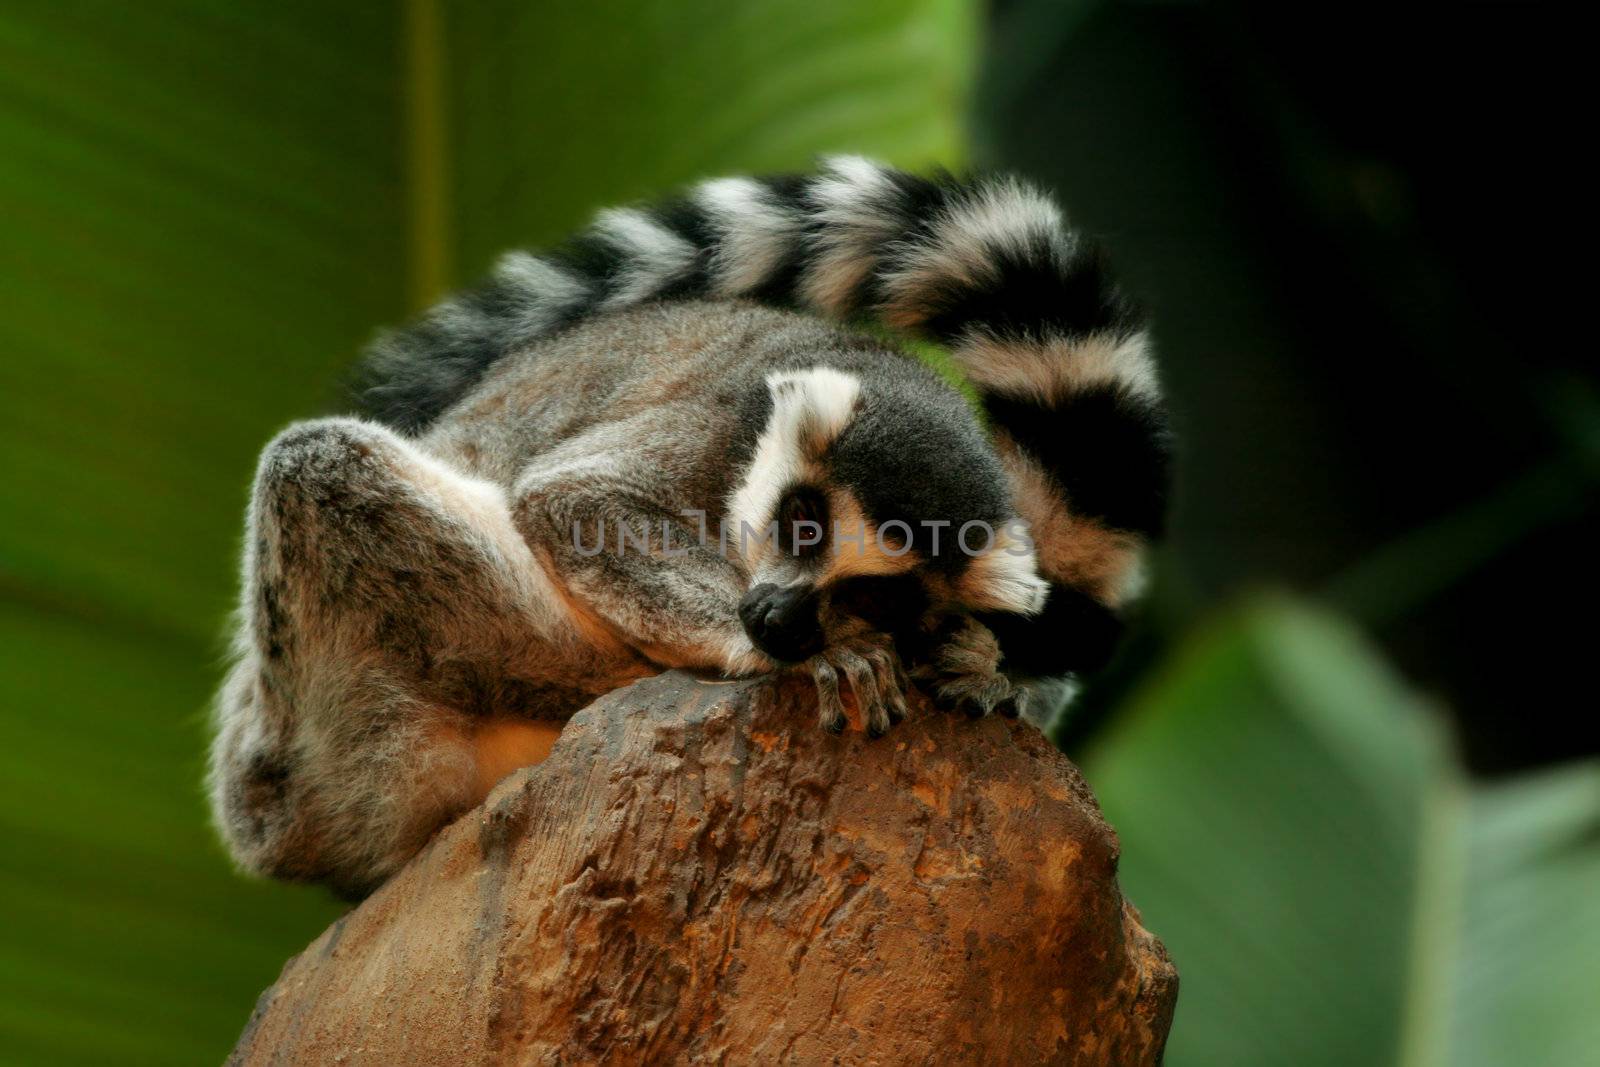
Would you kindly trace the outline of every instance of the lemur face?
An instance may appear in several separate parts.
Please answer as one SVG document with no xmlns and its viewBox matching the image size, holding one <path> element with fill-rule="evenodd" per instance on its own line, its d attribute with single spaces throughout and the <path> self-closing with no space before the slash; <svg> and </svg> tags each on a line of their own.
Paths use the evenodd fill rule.
<svg viewBox="0 0 1600 1067">
<path fill-rule="evenodd" d="M 914 589 L 923 602 L 1033 615 L 1042 607 L 1047 586 L 1039 577 L 1027 526 L 1013 511 L 1002 470 L 979 425 L 961 399 L 942 387 L 926 387 L 917 379 L 876 383 L 827 366 L 769 375 L 770 412 L 742 482 L 730 499 L 727 535 L 730 548 L 743 557 L 752 581 L 739 613 L 754 644 L 777 659 L 795 661 L 815 651 L 823 641 L 817 607 L 848 584 L 859 591 L 862 579 L 901 578 L 899 597 Z"/>
</svg>

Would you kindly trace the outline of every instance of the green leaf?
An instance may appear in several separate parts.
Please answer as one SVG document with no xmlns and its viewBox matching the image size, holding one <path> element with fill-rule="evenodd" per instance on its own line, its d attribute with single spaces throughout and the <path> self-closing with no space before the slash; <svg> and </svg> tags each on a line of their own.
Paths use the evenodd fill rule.
<svg viewBox="0 0 1600 1067">
<path fill-rule="evenodd" d="M 968 0 L 827 0 L 821 3 L 732 5 L 701 0 L 595 4 L 497 4 L 453 6 L 441 62 L 450 86 L 445 116 L 458 255 L 467 275 L 476 274 L 510 242 L 540 244 L 559 238 L 597 206 L 649 196 L 708 173 L 802 169 L 821 151 L 866 152 L 913 168 L 958 161 L 977 10 Z"/>
<path fill-rule="evenodd" d="M 7 1062 L 218 1062 L 232 1043 L 259 992 L 338 909 L 318 891 L 251 883 L 234 876 L 210 836 L 201 791 L 205 701 L 218 678 L 247 482 L 259 447 L 284 422 L 339 406 L 336 381 L 370 333 L 483 268 L 505 246 L 556 239 L 595 209 L 711 173 L 805 166 L 815 153 L 850 149 L 918 166 L 957 161 L 976 6 L 969 0 L 835 0 L 733 8 L 700 0 L 581 4 L 478 3 L 147 2 L 20 0 L 0 10 L 0 289 L 0 662 L 0 913 L 0 1058 Z"/>
<path fill-rule="evenodd" d="M 1477 1067 L 1577 1064 L 1593 1060 L 1600 1048 L 1600 795 L 1600 765 L 1589 763 L 1486 789 L 1470 795 L 1465 812 L 1464 863 L 1442 877 L 1454 876 L 1461 896 L 1453 954 L 1438 957 L 1432 985 L 1450 998 L 1452 1010 L 1433 1014 L 1449 1026 L 1443 1034 L 1426 1030 L 1414 1063 Z M 1441 921 L 1440 939 L 1449 943 L 1450 927 Z"/>
<path fill-rule="evenodd" d="M 1203 633 L 1147 690 L 1086 761 L 1086 771 L 1123 843 L 1123 888 L 1173 954 L 1183 984 L 1167 1062 L 1173 1067 L 1197 1065 L 1343 1065 L 1572 1064 L 1600 1043 L 1600 892 L 1600 766 L 1582 765 L 1497 788 L 1472 788 L 1457 769 L 1434 717 L 1345 625 L 1304 608 L 1273 600 L 1252 606 Z"/>
</svg>

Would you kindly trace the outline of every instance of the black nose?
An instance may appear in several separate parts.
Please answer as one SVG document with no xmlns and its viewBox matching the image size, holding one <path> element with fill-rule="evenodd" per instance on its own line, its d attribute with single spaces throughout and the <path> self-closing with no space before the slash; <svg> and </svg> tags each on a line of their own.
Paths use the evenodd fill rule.
<svg viewBox="0 0 1600 1067">
<path fill-rule="evenodd" d="M 751 588 L 743 598 L 739 608 L 739 617 L 750 639 L 759 650 L 781 661 L 796 663 L 821 650 L 823 636 L 818 618 L 818 598 L 815 588 L 809 585 L 779 587 L 769 582 Z"/>
</svg>

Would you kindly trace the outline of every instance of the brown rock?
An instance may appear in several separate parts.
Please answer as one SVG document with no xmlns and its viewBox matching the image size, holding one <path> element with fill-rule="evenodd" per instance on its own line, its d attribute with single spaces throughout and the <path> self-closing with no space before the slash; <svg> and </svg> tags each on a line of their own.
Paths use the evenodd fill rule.
<svg viewBox="0 0 1600 1067">
<path fill-rule="evenodd" d="M 1030 726 L 996 718 L 975 722 L 923 708 L 881 740 L 821 733 L 797 690 L 767 682 L 715 684 L 672 672 L 610 695 L 574 717 L 547 762 L 513 773 L 481 806 L 444 829 L 408 867 L 295 958 L 261 999 L 232 1057 L 239 1064 L 566 1063 L 1157 1064 L 1174 1008 L 1177 977 L 1160 943 L 1142 927 L 1115 883 L 1117 841 L 1076 769 Z"/>
</svg>

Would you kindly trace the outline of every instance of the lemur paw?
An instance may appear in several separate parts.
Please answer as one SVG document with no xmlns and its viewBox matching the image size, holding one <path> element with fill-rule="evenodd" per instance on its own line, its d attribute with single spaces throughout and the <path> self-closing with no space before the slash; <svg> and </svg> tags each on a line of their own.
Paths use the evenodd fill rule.
<svg viewBox="0 0 1600 1067">
<path fill-rule="evenodd" d="M 843 733 L 848 721 L 841 686 L 841 678 L 853 694 L 867 734 L 874 738 L 883 736 L 891 726 L 904 720 L 907 713 L 905 694 L 910 684 L 903 670 L 890 638 L 880 634 L 863 634 L 838 641 L 806 661 L 800 669 L 810 675 L 818 696 L 819 726 L 835 735 Z"/>
<path fill-rule="evenodd" d="M 938 628 L 930 659 L 915 669 L 913 677 L 941 708 L 962 712 L 973 719 L 993 713 L 1016 719 L 1024 711 L 1027 694 L 999 670 L 1001 654 L 998 642 L 990 630 L 971 616 L 955 615 L 944 620 Z"/>
</svg>

